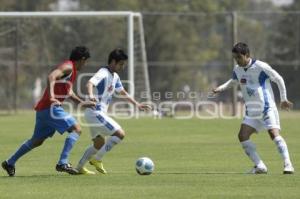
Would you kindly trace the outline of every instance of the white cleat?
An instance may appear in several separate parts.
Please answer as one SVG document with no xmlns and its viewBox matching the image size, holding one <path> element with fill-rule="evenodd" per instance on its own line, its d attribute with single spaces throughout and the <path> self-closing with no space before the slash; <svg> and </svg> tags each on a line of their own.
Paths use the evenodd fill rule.
<svg viewBox="0 0 300 199">
<path fill-rule="evenodd" d="M 261 167 L 255 166 L 247 173 L 250 174 L 267 174 L 267 168 L 265 167 Z"/>
<path fill-rule="evenodd" d="M 284 167 L 283 174 L 293 174 L 294 173 L 294 169 L 292 165 L 293 164 L 285 164 Z"/>
</svg>

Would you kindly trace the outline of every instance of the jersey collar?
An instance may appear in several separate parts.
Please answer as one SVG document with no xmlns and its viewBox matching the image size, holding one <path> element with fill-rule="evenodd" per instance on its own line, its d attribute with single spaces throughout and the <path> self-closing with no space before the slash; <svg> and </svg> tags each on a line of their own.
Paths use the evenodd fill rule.
<svg viewBox="0 0 300 199">
<path fill-rule="evenodd" d="M 105 66 L 106 69 L 112 74 L 114 74 L 114 70 L 113 72 L 109 66 Z"/>
<path fill-rule="evenodd" d="M 256 61 L 256 59 L 254 59 L 250 58 L 249 62 L 246 67 L 244 67 L 245 72 L 246 71 L 251 67 L 252 67 L 252 66 Z"/>
</svg>

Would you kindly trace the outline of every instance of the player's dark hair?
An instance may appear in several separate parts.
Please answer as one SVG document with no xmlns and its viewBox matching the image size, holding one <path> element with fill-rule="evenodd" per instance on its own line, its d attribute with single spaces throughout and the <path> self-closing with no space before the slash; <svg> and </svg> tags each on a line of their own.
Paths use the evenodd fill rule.
<svg viewBox="0 0 300 199">
<path fill-rule="evenodd" d="M 85 60 L 89 58 L 90 56 L 89 49 L 87 47 L 83 46 L 78 46 L 73 49 L 72 50 L 70 56 L 70 58 L 69 59 L 73 61 L 77 61 L 82 59 L 86 59 Z"/>
<path fill-rule="evenodd" d="M 232 53 L 240 54 L 245 55 L 250 55 L 250 51 L 248 45 L 245 43 L 240 42 L 236 44 L 235 44 L 233 48 L 232 49 Z"/>
<path fill-rule="evenodd" d="M 127 53 L 126 55 L 125 52 L 120 48 L 116 48 L 118 49 L 115 49 L 112 51 L 111 52 L 109 55 L 108 60 L 108 64 L 109 64 L 113 61 L 111 60 L 115 60 L 117 62 L 124 60 L 124 61 L 128 59 Z"/>
</svg>

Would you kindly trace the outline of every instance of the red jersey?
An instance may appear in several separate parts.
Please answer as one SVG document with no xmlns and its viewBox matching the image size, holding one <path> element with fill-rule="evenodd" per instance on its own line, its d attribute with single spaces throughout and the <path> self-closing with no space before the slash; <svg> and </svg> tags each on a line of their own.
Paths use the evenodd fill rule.
<svg viewBox="0 0 300 199">
<path fill-rule="evenodd" d="M 76 75 L 77 71 L 76 70 L 75 65 L 72 61 L 68 60 L 61 64 L 71 64 L 72 66 L 72 72 L 68 75 L 62 77 L 61 79 L 57 80 L 54 86 L 54 90 L 55 98 L 62 102 L 69 96 L 69 92 L 71 87 L 75 81 L 76 79 Z M 37 111 L 38 111 L 49 108 L 51 107 L 50 94 L 49 90 L 49 86 L 47 86 L 42 97 L 36 105 L 34 109 Z"/>
</svg>

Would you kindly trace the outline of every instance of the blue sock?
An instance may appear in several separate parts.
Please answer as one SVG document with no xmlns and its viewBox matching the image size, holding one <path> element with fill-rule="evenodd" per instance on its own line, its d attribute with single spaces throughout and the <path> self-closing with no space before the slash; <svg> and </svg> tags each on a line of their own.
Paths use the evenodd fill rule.
<svg viewBox="0 0 300 199">
<path fill-rule="evenodd" d="M 79 134 L 75 132 L 71 132 L 67 137 L 65 141 L 64 147 L 61 154 L 58 164 L 60 165 L 62 164 L 66 164 L 70 163 L 68 161 L 68 157 L 71 150 L 78 139 L 79 138 Z"/>
<path fill-rule="evenodd" d="M 30 140 L 26 140 L 28 141 L 25 141 L 15 153 L 7 160 L 8 164 L 14 166 L 17 160 L 24 155 L 29 152 L 32 148 L 32 141 Z"/>
</svg>

